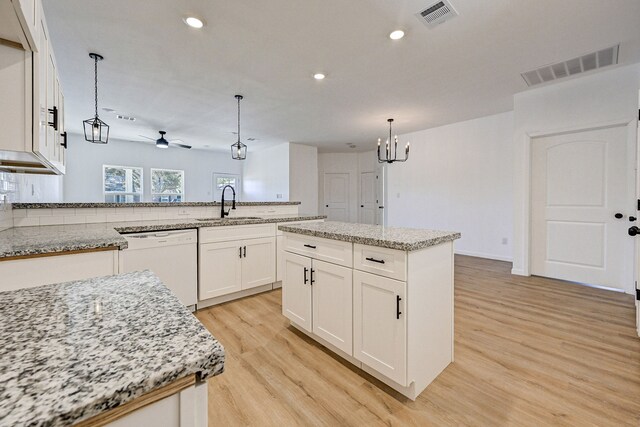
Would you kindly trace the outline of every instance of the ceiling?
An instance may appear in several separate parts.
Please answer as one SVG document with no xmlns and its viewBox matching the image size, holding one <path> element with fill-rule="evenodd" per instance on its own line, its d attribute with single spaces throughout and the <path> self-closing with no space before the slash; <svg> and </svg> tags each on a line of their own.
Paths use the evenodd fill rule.
<svg viewBox="0 0 640 427">
<path fill-rule="evenodd" d="M 66 120 L 68 131 L 82 133 L 81 121 L 93 115 L 93 64 L 87 53 L 95 51 L 106 58 L 99 66 L 99 105 L 116 111 L 99 113 L 111 127 L 111 137 L 140 141 L 139 134 L 155 137 L 158 130 L 167 130 L 167 139 L 180 139 L 196 148 L 225 149 L 236 139 L 236 93 L 242 94 L 242 138 L 252 150 L 287 141 L 319 146 L 320 151 L 349 151 L 347 144 L 356 144 L 356 152 L 374 148 L 378 137 L 388 132 L 386 118 L 395 117 L 394 131 L 399 134 L 511 110 L 514 93 L 528 89 L 519 73 L 620 43 L 619 64 L 640 63 L 640 2 L 636 0 L 490 0 L 451 0 L 460 15 L 430 30 L 413 15 L 435 1 L 395 0 L 269 0 L 152 0 L 43 0 L 65 96 Z M 190 14 L 202 18 L 207 24 L 200 31 L 186 26 L 182 19 Z M 394 29 L 404 29 L 406 37 L 394 42 L 387 36 Z M 135 123 L 118 120 L 114 113 L 137 117 Z M 324 81 L 317 81 L 311 76 L 318 71 L 328 75 Z"/>
</svg>

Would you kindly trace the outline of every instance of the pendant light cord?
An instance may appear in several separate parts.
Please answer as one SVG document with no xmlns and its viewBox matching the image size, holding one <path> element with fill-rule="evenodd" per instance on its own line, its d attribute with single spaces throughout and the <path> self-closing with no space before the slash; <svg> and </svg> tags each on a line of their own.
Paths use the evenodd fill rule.
<svg viewBox="0 0 640 427">
<path fill-rule="evenodd" d="M 237 118 L 238 124 L 238 142 L 242 141 L 241 140 L 240 135 L 240 103 L 241 97 L 237 97 L 238 105 L 238 120 Z"/>
<path fill-rule="evenodd" d="M 97 72 L 98 64 L 98 58 L 97 55 L 94 59 L 95 62 L 94 67 L 94 73 L 95 103 L 95 117 L 97 120 L 98 116 L 98 79 L 97 75 L 98 71 Z"/>
</svg>

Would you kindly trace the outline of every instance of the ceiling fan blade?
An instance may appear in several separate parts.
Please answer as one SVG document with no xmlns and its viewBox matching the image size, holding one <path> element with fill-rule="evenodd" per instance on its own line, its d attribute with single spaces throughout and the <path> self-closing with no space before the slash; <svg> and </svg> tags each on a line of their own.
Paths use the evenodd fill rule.
<svg viewBox="0 0 640 427">
<path fill-rule="evenodd" d="M 187 149 L 191 149 L 193 147 L 190 145 L 175 143 L 172 142 L 171 144 L 181 148 Z"/>
<path fill-rule="evenodd" d="M 152 141 L 156 141 L 157 138 L 153 138 L 146 136 L 142 135 L 138 135 L 138 136 Z"/>
</svg>

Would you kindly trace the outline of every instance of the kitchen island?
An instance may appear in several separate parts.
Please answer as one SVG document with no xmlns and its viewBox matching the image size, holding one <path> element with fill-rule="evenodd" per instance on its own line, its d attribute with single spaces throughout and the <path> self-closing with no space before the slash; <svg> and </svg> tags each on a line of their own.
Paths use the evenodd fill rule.
<svg viewBox="0 0 640 427">
<path fill-rule="evenodd" d="M 284 232 L 284 265 L 282 310 L 293 326 L 368 373 L 413 400 L 453 361 L 453 319 L 454 283 L 453 242 L 462 236 L 457 232 L 387 227 L 336 222 L 280 225 L 278 229 Z"/>
<path fill-rule="evenodd" d="M 0 425 L 105 425 L 116 420 L 123 425 L 207 426 L 206 380 L 224 371 L 224 348 L 152 273 L 145 271 L 0 293 L 0 381 Z"/>
</svg>

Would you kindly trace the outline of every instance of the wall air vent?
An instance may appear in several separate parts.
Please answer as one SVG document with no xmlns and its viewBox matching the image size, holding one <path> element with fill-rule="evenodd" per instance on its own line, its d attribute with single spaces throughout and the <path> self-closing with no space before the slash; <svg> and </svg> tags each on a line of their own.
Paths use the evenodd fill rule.
<svg viewBox="0 0 640 427">
<path fill-rule="evenodd" d="M 546 66 L 526 72 L 521 74 L 528 86 L 532 86 L 589 71 L 617 64 L 618 60 L 619 44 L 614 46 L 562 62 Z"/>
<path fill-rule="evenodd" d="M 416 15 L 427 27 L 432 28 L 458 15 L 457 11 L 456 11 L 448 0 L 442 0 L 432 4 L 425 9 L 417 13 Z"/>
</svg>

